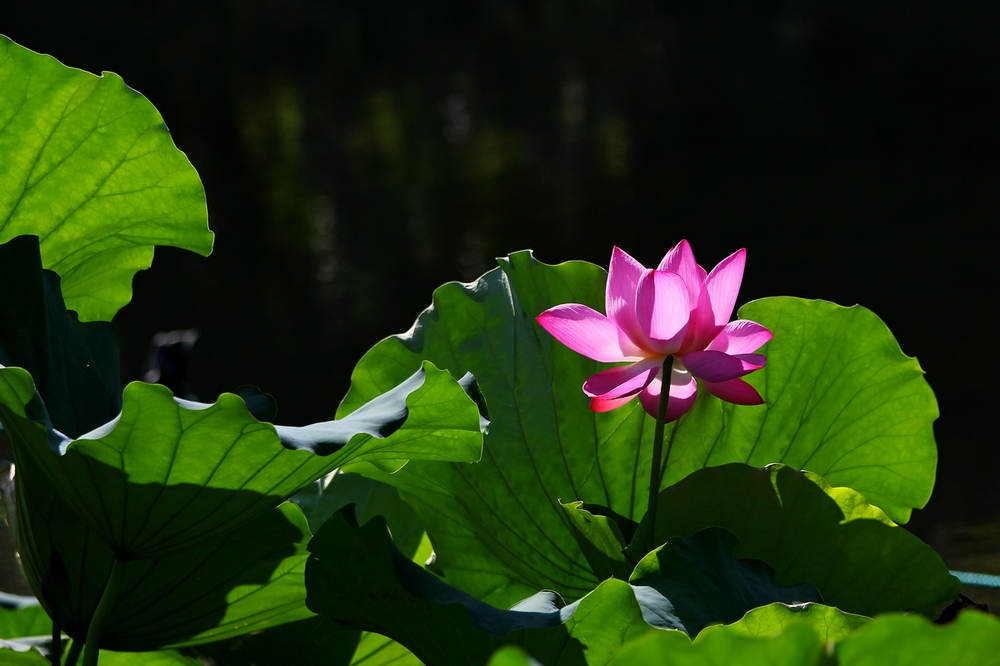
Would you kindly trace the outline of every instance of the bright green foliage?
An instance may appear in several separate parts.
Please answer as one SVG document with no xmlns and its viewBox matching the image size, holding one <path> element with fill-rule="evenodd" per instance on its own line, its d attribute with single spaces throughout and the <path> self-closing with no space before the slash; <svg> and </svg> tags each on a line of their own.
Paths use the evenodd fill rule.
<svg viewBox="0 0 1000 666">
<path fill-rule="evenodd" d="M 860 494 L 849 488 L 833 488 L 817 475 L 797 471 L 780 464 L 761 470 L 738 464 L 702 469 L 660 493 L 657 511 L 656 542 L 693 533 L 709 525 L 725 527 L 740 538 L 737 556 L 757 558 L 773 566 L 779 584 L 812 583 L 820 590 L 826 603 L 850 612 L 868 615 L 895 610 L 916 609 L 928 614 L 936 604 L 954 598 L 960 590 L 959 581 L 948 573 L 947 567 L 935 551 L 907 531 L 895 525 L 881 510 L 868 503 Z M 646 544 L 648 525 L 642 522 L 636 532 L 635 543 Z M 643 556 L 643 548 L 630 549 L 625 553 L 634 561 Z"/>
<path fill-rule="evenodd" d="M 176 400 L 164 386 L 118 386 L 119 338 L 107 321 L 131 298 L 131 277 L 150 265 L 155 245 L 172 245 L 208 255 L 212 247 L 202 183 L 153 107 L 112 73 L 97 78 L 0 38 L 0 382 L 0 421 L 17 454 L 17 518 L 20 556 L 42 606 L 0 611 L 0 637 L 46 634 L 52 627 L 42 608 L 81 646 L 103 594 L 108 613 L 88 655 L 106 665 L 196 663 L 174 651 L 127 653 L 197 645 L 221 663 L 367 664 L 660 664 L 980 664 L 1000 654 L 1000 621 L 971 611 L 946 627 L 933 626 L 920 616 L 859 616 L 912 608 L 925 613 L 956 594 L 958 586 L 935 553 L 898 526 L 930 497 L 937 460 L 932 431 L 937 405 L 916 361 L 904 355 L 883 323 L 868 310 L 790 298 L 756 300 L 738 313 L 773 330 L 766 368 L 748 377 L 768 403 L 756 408 L 726 404 L 702 392 L 691 412 L 666 428 L 668 461 L 659 486 L 656 525 L 643 522 L 654 423 L 636 403 L 600 415 L 591 411 L 580 385 L 601 367 L 555 342 L 533 319 L 552 305 L 573 302 L 603 308 L 606 272 L 588 263 L 540 264 L 528 252 L 514 253 L 473 285 L 445 284 L 409 333 L 380 342 L 359 363 L 337 420 L 299 428 L 272 425 L 273 401 L 259 394 L 224 395 L 211 405 Z M 0 664 L 47 663 L 36 650 L 16 652 L 0 643 Z M 327 474 L 344 464 L 367 475 Z M 302 508 L 284 500 L 298 491 Z"/>
<path fill-rule="evenodd" d="M 779 633 L 791 624 L 800 623 L 810 625 L 823 643 L 832 643 L 844 640 L 856 630 L 872 622 L 872 618 L 843 612 L 835 607 L 812 603 L 791 606 L 779 603 L 772 603 L 755 609 L 749 612 L 740 620 L 725 627 L 725 631 L 742 634 L 753 637 L 768 637 Z M 710 627 L 707 632 L 718 631 Z"/>
<path fill-rule="evenodd" d="M 836 646 L 835 656 L 837 663 L 843 666 L 891 666 L 913 664 L 924 666 L 979 666 L 996 663 L 1000 654 L 1000 618 L 977 611 L 962 612 L 954 622 L 944 625 L 935 625 L 921 617 L 896 615 L 879 618 Z"/>
<path fill-rule="evenodd" d="M 554 304 L 576 302 L 602 308 L 606 272 L 582 261 L 550 266 L 535 261 L 529 253 L 518 253 L 500 261 L 500 267 L 470 285 L 448 284 L 436 290 L 432 308 L 420 316 L 411 333 L 381 341 L 358 364 L 344 410 L 380 394 L 426 358 L 457 375 L 474 373 L 490 407 L 491 424 L 480 464 L 442 467 L 413 463 L 392 476 L 366 472 L 399 488 L 402 497 L 413 505 L 437 548 L 438 562 L 452 584 L 496 605 L 510 604 L 540 588 L 555 589 L 571 600 L 586 594 L 598 581 L 577 540 L 570 515 L 560 502 L 583 500 L 627 521 L 642 518 L 654 421 L 635 403 L 604 414 L 592 413 L 580 387 L 600 366 L 558 344 L 533 321 L 536 315 Z M 818 473 L 833 472 L 839 483 L 887 502 L 889 514 L 904 520 L 912 507 L 922 505 L 930 491 L 935 464 L 931 425 L 938 412 L 917 363 L 903 355 L 885 326 L 866 310 L 788 298 L 758 300 L 740 312 L 772 329 L 775 338 L 765 349 L 771 374 L 753 373 L 769 405 L 758 407 L 726 406 L 703 391 L 692 411 L 666 430 L 671 453 L 662 488 L 706 466 L 752 461 L 755 466 L 788 459 Z M 842 371 L 826 373 L 834 358 Z M 809 405 L 808 410 L 785 407 L 788 403 Z M 826 374 L 836 375 L 836 385 L 826 384 Z"/>
<path fill-rule="evenodd" d="M 176 246 L 207 255 L 212 249 L 213 235 L 208 229 L 205 196 L 201 180 L 185 155 L 175 147 L 165 123 L 153 106 L 112 72 L 100 77 L 64 66 L 50 56 L 36 54 L 0 36 L 0 188 L 0 243 L 26 233 L 40 237 L 43 264 L 63 277 L 63 292 L 68 308 L 78 312 L 82 321 L 108 320 L 131 299 L 131 279 L 136 272 L 149 267 L 156 244 Z"/>
<path fill-rule="evenodd" d="M 376 633 L 364 632 L 361 636 L 354 654 L 349 663 L 353 666 L 423 666 L 422 662 L 413 655 L 406 647 L 391 639 Z"/>
<path fill-rule="evenodd" d="M 846 308 L 827 302 L 784 297 L 757 300 L 741 308 L 738 316 L 759 322 L 774 331 L 775 337 L 763 350 L 769 360 L 764 369 L 747 377 L 767 399 L 767 409 L 741 409 L 736 405 L 724 403 L 725 430 L 697 462 L 706 467 L 738 459 L 758 468 L 775 461 L 819 474 L 831 484 L 853 488 L 899 523 L 907 522 L 912 508 L 923 508 L 932 493 L 937 455 L 931 423 L 938 417 L 937 403 L 917 361 L 904 355 L 885 324 L 869 310 L 859 306 Z M 667 479 L 681 478 L 668 470 Z"/>
<path fill-rule="evenodd" d="M 491 657 L 487 666 L 538 666 L 540 663 L 533 659 L 522 650 L 514 646 L 506 646 L 497 650 Z"/>
<path fill-rule="evenodd" d="M 173 651 L 151 652 L 140 654 L 125 652 L 102 651 L 100 655 L 99 666 L 201 666 L 201 662 L 181 655 Z"/>
<path fill-rule="evenodd" d="M 825 620 L 782 622 L 783 627 L 771 635 L 749 636 L 740 625 L 710 627 L 702 632 L 692 644 L 681 643 L 668 633 L 656 633 L 641 638 L 622 649 L 611 663 L 617 666 L 652 666 L 666 663 L 684 666 L 756 666 L 760 664 L 796 666 L 888 666 L 918 664 L 922 666 L 975 666 L 995 663 L 1000 650 L 1000 621 L 995 617 L 979 612 L 966 612 L 950 625 L 935 625 L 920 616 L 883 616 L 849 634 L 838 632 L 838 637 L 830 640 L 829 633 L 822 625 Z M 829 641 L 835 644 L 829 655 L 825 643 Z"/>
<path fill-rule="evenodd" d="M 21 597 L 0 592 L 0 639 L 11 639 L 36 636 L 44 636 L 51 635 L 52 629 L 51 620 L 37 600 L 32 597 Z"/>
<path fill-rule="evenodd" d="M 706 630 L 692 643 L 683 643 L 670 636 L 658 633 L 639 640 L 622 649 L 610 663 L 614 666 L 659 666 L 665 663 L 676 666 L 807 666 L 825 664 L 824 647 L 814 630 L 805 625 L 795 625 L 786 629 L 780 636 L 770 639 L 752 638 L 723 628 Z"/>
</svg>

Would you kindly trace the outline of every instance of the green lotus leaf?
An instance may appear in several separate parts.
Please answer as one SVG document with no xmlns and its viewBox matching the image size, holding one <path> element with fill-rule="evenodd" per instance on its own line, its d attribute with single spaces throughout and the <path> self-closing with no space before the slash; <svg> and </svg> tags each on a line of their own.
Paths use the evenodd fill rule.
<svg viewBox="0 0 1000 666">
<path fill-rule="evenodd" d="M 704 631 L 709 632 L 722 630 L 754 637 L 767 637 L 778 634 L 791 624 L 800 623 L 806 624 L 814 630 L 821 641 L 828 644 L 844 640 L 855 631 L 873 621 L 870 617 L 847 613 L 833 607 L 815 603 L 788 605 L 780 603 L 773 603 L 752 610 L 738 621 L 722 628 L 710 627 Z"/>
<path fill-rule="evenodd" d="M 635 569 L 630 584 L 611 578 L 576 602 L 560 608 L 555 593 L 542 591 L 505 611 L 476 600 L 413 563 L 394 547 L 380 516 L 357 528 L 353 510 L 348 507 L 330 518 L 319 531 L 309 547 L 312 554 L 306 569 L 307 605 L 317 613 L 359 629 L 376 632 L 398 641 L 425 663 L 483 663 L 490 652 L 505 644 L 519 645 L 542 663 L 556 663 L 561 659 L 591 664 L 605 663 L 627 642 L 655 627 L 696 633 L 709 623 L 738 620 L 751 608 L 776 601 L 801 602 L 819 599 L 815 589 L 806 584 L 784 589 L 775 585 L 772 571 L 759 561 L 734 559 L 735 536 L 715 527 L 688 538 L 674 539 L 648 556 Z"/>
<path fill-rule="evenodd" d="M 409 505 L 402 501 L 394 487 L 362 476 L 337 470 L 315 481 L 292 498 L 302 509 L 309 521 L 310 528 L 315 534 L 324 522 L 345 506 L 354 505 L 358 522 L 363 524 L 376 515 L 383 516 L 386 520 L 395 545 L 408 557 L 418 563 L 424 563 L 431 555 L 431 547 L 419 519 Z"/>
<path fill-rule="evenodd" d="M 736 559 L 733 552 L 739 541 L 731 532 L 718 528 L 708 528 L 688 538 L 675 538 L 648 554 L 638 563 L 629 581 L 634 588 L 645 618 L 651 625 L 667 629 L 680 629 L 693 637 L 710 624 L 735 622 L 753 608 L 777 601 L 794 604 L 821 600 L 814 586 L 800 583 L 785 587 L 775 584 L 773 570 L 758 560 Z"/>
<path fill-rule="evenodd" d="M 569 519 L 571 532 L 579 544 L 592 570 L 599 579 L 613 577 L 627 581 L 635 565 L 624 556 L 624 551 L 628 543 L 615 519 L 601 514 L 599 508 L 586 505 L 582 502 L 573 502 L 563 505 Z"/>
<path fill-rule="evenodd" d="M 107 422 L 121 410 L 121 398 L 119 359 L 121 343 L 116 326 L 106 322 L 80 322 L 76 314 L 65 310 L 58 274 L 42 268 L 37 237 L 22 236 L 0 245 L 0 283 L 4 290 L 4 298 L 0 300 L 0 365 L 22 367 L 30 372 L 45 403 L 54 428 L 70 436 L 78 436 Z"/>
<path fill-rule="evenodd" d="M 605 663 L 626 641 L 653 629 L 645 622 L 631 587 L 623 581 L 609 580 L 580 601 L 560 609 L 552 592 L 541 592 L 506 611 L 487 605 L 451 587 L 417 565 L 395 549 L 380 516 L 359 527 L 353 524 L 354 511 L 349 507 L 329 519 L 317 533 L 309 547 L 311 555 L 306 568 L 307 605 L 317 613 L 359 629 L 378 632 L 404 645 L 425 664 L 485 663 L 494 650 L 505 644 L 519 645 L 542 663 Z"/>
<path fill-rule="evenodd" d="M 73 441 L 53 428 L 29 374 L 20 368 L 0 368 L 0 418 L 10 433 L 20 465 L 37 465 L 51 484 L 121 559 L 155 558 L 180 552 L 270 509 L 316 479 L 351 459 L 398 463 L 399 459 L 416 458 L 472 462 L 478 459 L 481 449 L 480 412 L 463 388 L 447 374 L 428 364 L 392 389 L 339 420 L 297 428 L 257 422 L 240 397 L 224 393 L 213 406 L 175 399 L 165 386 L 133 383 L 125 389 L 121 416 Z"/>
<path fill-rule="evenodd" d="M 303 666 L 328 666 L 332 664 L 349 664 L 361 666 L 422 666 L 422 662 L 402 645 L 382 635 L 349 628 L 323 616 L 314 616 L 308 619 L 289 623 L 219 642 L 188 648 L 196 655 L 226 666 L 250 666 L 285 663 L 292 654 L 296 664 Z"/>
<path fill-rule="evenodd" d="M 829 663 L 822 643 L 812 628 L 804 624 L 796 624 L 787 628 L 778 636 L 767 638 L 756 638 L 730 631 L 721 631 L 716 627 L 711 627 L 700 634 L 694 642 L 679 642 L 666 632 L 659 632 L 640 638 L 626 646 L 608 663 L 612 666 L 659 666 L 668 662 L 671 666 L 758 666 L 764 664 L 771 666 L 821 666 Z"/>
<path fill-rule="evenodd" d="M 960 614 L 956 621 L 945 625 L 935 625 L 922 616 L 886 615 L 859 627 L 830 646 L 824 645 L 825 632 L 821 619 L 789 622 L 775 634 L 751 637 L 738 625 L 709 627 L 690 644 L 685 645 L 666 632 L 657 632 L 637 639 L 624 647 L 610 663 L 614 666 L 651 666 L 666 663 L 678 666 L 714 664 L 730 666 L 755 666 L 759 664 L 797 666 L 882 666 L 886 664 L 919 664 L 923 666 L 974 666 L 995 662 L 1000 649 L 1000 619 L 984 613 L 969 612 Z M 842 627 L 842 619 L 834 622 Z"/>
<path fill-rule="evenodd" d="M 208 228 L 205 194 L 199 176 L 184 154 L 177 149 L 161 116 L 149 102 L 112 73 L 97 76 L 65 66 L 50 56 L 37 54 L 0 36 L 0 155 L 0 243 L 24 234 L 39 236 L 43 265 L 61 275 L 67 307 L 79 313 L 81 321 L 108 320 L 131 299 L 131 280 L 136 272 L 150 267 L 155 245 L 170 245 L 209 255 L 214 237 Z"/>
<path fill-rule="evenodd" d="M 767 400 L 767 409 L 748 409 L 722 402 L 724 428 L 710 446 L 699 448 L 678 440 L 674 446 L 680 452 L 675 469 L 667 469 L 664 486 L 701 467 L 739 461 L 758 467 L 777 462 L 819 474 L 833 485 L 854 488 L 898 523 L 908 522 L 912 508 L 922 508 L 929 500 L 934 483 L 937 455 L 932 425 L 938 414 L 936 401 L 917 361 L 904 355 L 885 324 L 872 312 L 859 306 L 846 308 L 824 301 L 812 301 L 787 297 L 756 300 L 739 309 L 739 318 L 755 320 L 772 330 L 776 337 L 761 350 L 768 358 L 765 368 L 746 377 Z"/>
<path fill-rule="evenodd" d="M 473 371 L 490 407 L 491 423 L 480 464 L 472 466 L 431 467 L 415 461 L 392 476 L 361 465 L 355 470 L 397 487 L 402 498 L 414 507 L 436 547 L 437 563 L 453 585 L 496 606 L 508 605 L 538 589 L 554 589 L 569 600 L 586 595 L 599 581 L 577 540 L 571 517 L 561 504 L 582 500 L 626 521 L 637 521 L 645 512 L 654 422 L 636 402 L 604 414 L 593 413 L 580 387 L 588 377 L 605 367 L 565 348 L 534 323 L 534 317 L 555 304 L 575 302 L 603 310 L 606 271 L 584 261 L 547 266 L 523 251 L 500 260 L 500 267 L 471 284 L 450 283 L 436 290 L 432 305 L 405 335 L 388 338 L 374 347 L 358 364 L 342 408 L 347 411 L 395 385 L 426 358 L 457 376 Z M 702 391 L 692 411 L 666 429 L 671 455 L 661 489 L 706 466 L 751 461 L 757 466 L 784 460 L 801 464 L 820 475 L 833 471 L 838 483 L 884 503 L 888 515 L 905 520 L 910 507 L 922 505 L 930 491 L 935 464 L 931 424 L 937 413 L 932 395 L 915 361 L 904 356 L 884 325 L 863 308 L 842 308 L 826 303 L 782 298 L 758 301 L 740 313 L 773 329 L 775 336 L 768 346 L 768 371 L 757 384 L 772 406 L 729 407 Z M 809 409 L 792 409 L 801 402 Z"/>
<path fill-rule="evenodd" d="M 362 632 L 357 648 L 350 662 L 351 666 L 424 666 L 422 662 L 407 648 L 394 640 L 376 633 L 368 632 Z"/>
<path fill-rule="evenodd" d="M 52 630 L 51 620 L 36 598 L 9 594 L 0 592 L 0 638 L 9 639 L 37 636 L 51 636 Z"/>
<path fill-rule="evenodd" d="M 154 651 L 132 652 L 121 652 L 109 650 L 100 650 L 98 664 L 102 666 L 203 666 L 201 661 L 182 655 L 175 651 Z M 65 665 L 69 660 L 64 660 Z M 74 645 L 70 641 L 69 646 Z M 0 664 L 5 663 L 0 660 Z"/>
<path fill-rule="evenodd" d="M 118 652 L 102 650 L 99 657 L 99 666 L 202 666 L 202 662 L 182 655 L 173 651 L 144 652 L 140 653 L 126 652 Z"/>
<path fill-rule="evenodd" d="M 289 623 L 227 641 L 199 646 L 198 653 L 223 664 L 246 665 L 261 663 L 280 662 L 290 653 L 294 653 L 298 664 L 321 666 L 333 663 L 355 663 L 367 666 L 421 664 L 406 648 L 385 636 L 346 628 L 327 618 L 316 616 L 305 620 Z M 431 554 L 431 546 L 418 520 L 410 507 L 401 501 L 394 487 L 356 475 L 336 471 L 316 481 L 293 497 L 292 501 L 299 505 L 308 519 L 313 533 L 329 518 L 349 504 L 354 504 L 355 519 L 362 524 L 378 514 L 386 518 L 395 545 L 409 558 L 422 564 Z"/>
<path fill-rule="evenodd" d="M 825 602 L 849 612 L 868 615 L 896 610 L 914 609 L 929 614 L 936 604 L 956 597 L 961 586 L 935 551 L 906 530 L 895 525 L 884 513 L 851 488 L 833 488 L 821 477 L 777 464 L 761 470 L 737 463 L 702 469 L 660 493 L 654 542 L 692 534 L 708 526 L 722 526 L 740 537 L 737 556 L 760 559 L 773 567 L 782 585 L 809 582 L 819 588 Z M 649 542 L 647 521 L 639 524 L 634 541 L 636 545 Z M 630 546 L 625 555 L 634 561 L 644 556 L 644 549 Z"/>
<path fill-rule="evenodd" d="M 934 624 L 922 616 L 906 615 L 891 615 L 878 618 L 835 646 L 834 655 L 837 663 L 843 666 L 881 666 L 888 663 L 903 664 L 919 664 L 923 666 L 976 666 L 996 662 L 1000 649 L 1000 618 L 978 611 L 961 612 L 955 621 L 942 625 Z"/>
<path fill-rule="evenodd" d="M 504 646 L 494 652 L 489 661 L 487 666 L 541 666 L 538 662 L 520 648 L 516 646 Z"/>
<path fill-rule="evenodd" d="M 203 541 L 199 546 L 164 558 L 129 561 L 125 566 L 122 590 L 103 625 L 101 646 L 119 650 L 149 650 L 202 643 L 239 635 L 312 616 L 305 607 L 304 568 L 307 555 L 305 548 L 311 535 L 300 509 L 288 502 L 261 514 L 224 535 Z M 115 560 L 114 553 L 48 484 L 39 482 L 40 470 L 31 465 L 18 468 L 18 523 L 25 573 L 50 616 L 58 618 L 61 630 L 82 642 Z"/>
</svg>

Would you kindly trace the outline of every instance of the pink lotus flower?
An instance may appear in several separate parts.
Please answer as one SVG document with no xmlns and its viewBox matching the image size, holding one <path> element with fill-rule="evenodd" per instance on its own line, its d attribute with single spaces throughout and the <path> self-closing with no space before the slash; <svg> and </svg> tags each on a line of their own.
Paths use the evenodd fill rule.
<svg viewBox="0 0 1000 666">
<path fill-rule="evenodd" d="M 667 253 L 656 269 L 648 269 L 619 248 L 614 247 L 606 290 L 606 316 L 582 304 L 564 304 L 548 309 L 536 318 L 537 322 L 565 346 L 598 362 L 630 363 L 593 374 L 583 385 L 584 393 L 590 397 L 592 410 L 602 412 L 622 406 L 638 395 L 646 412 L 656 417 L 661 392 L 663 364 L 667 356 L 673 356 L 666 421 L 673 421 L 689 411 L 696 400 L 697 378 L 709 393 L 729 402 L 745 405 L 763 404 L 760 394 L 741 377 L 764 366 L 767 358 L 755 352 L 773 336 L 764 326 L 746 319 L 729 322 L 743 276 L 746 252 L 743 248 L 722 261 L 709 274 L 697 264 L 689 244 L 684 239 Z"/>
</svg>

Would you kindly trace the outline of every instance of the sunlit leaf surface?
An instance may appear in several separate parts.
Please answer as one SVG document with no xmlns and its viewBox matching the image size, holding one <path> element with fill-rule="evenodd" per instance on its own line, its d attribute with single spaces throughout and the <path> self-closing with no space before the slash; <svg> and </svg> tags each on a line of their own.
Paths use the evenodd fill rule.
<svg viewBox="0 0 1000 666">
<path fill-rule="evenodd" d="M 593 413 L 580 386 L 602 366 L 563 347 L 534 323 L 534 317 L 553 304 L 576 302 L 603 309 L 606 272 L 590 263 L 574 262 L 549 267 L 523 251 L 500 260 L 500 267 L 471 284 L 448 284 L 435 291 L 433 306 L 420 316 L 410 332 L 381 341 L 358 364 L 342 409 L 349 410 L 396 384 L 426 358 L 457 376 L 469 371 L 476 375 L 490 409 L 491 423 L 481 463 L 471 466 L 453 465 L 443 469 L 414 462 L 390 477 L 370 469 L 365 472 L 395 486 L 416 509 L 436 547 L 437 561 L 452 583 L 477 597 L 503 606 L 543 588 L 556 589 L 569 600 L 581 597 L 599 582 L 569 527 L 569 516 L 561 504 L 581 500 L 633 521 L 643 516 L 654 422 L 636 402 L 604 414 Z M 862 308 L 843 308 L 822 302 L 778 298 L 758 301 L 740 312 L 769 327 L 776 337 L 765 349 L 770 361 L 757 384 L 770 404 L 757 407 L 726 406 L 702 391 L 692 411 L 666 430 L 671 456 L 661 488 L 707 466 L 751 461 L 756 467 L 783 460 L 822 475 L 831 472 L 838 483 L 882 503 L 888 515 L 902 521 L 930 495 L 936 458 L 930 426 L 938 411 L 917 363 L 905 356 L 883 324 Z"/>
<path fill-rule="evenodd" d="M 186 157 L 175 145 L 162 118 L 150 103 L 111 72 L 99 77 L 64 65 L 50 56 L 37 54 L 0 36 L 0 169 L 0 243 L 23 234 L 39 235 L 44 266 L 61 275 L 67 307 L 79 313 L 81 321 L 108 320 L 131 299 L 132 275 L 150 266 L 156 244 L 180 247 L 206 255 L 212 250 L 213 235 L 208 228 L 205 195 L 199 176 Z"/>
<path fill-rule="evenodd" d="M 781 627 L 771 634 L 748 635 L 742 622 L 735 625 L 709 627 L 694 642 L 686 645 L 671 639 L 670 635 L 657 633 L 641 637 L 621 650 L 610 663 L 616 666 L 652 666 L 666 663 L 683 666 L 725 665 L 730 666 L 755 666 L 759 664 L 786 666 L 883 666 L 887 664 L 919 664 L 923 666 L 976 666 L 995 662 L 1000 649 L 1000 622 L 996 617 L 980 612 L 962 613 L 954 623 L 936 626 L 921 616 L 888 615 L 876 619 L 845 634 L 838 632 L 839 640 L 830 638 L 830 632 L 822 626 L 824 620 L 781 621 Z M 832 617 L 834 610 L 822 613 L 823 617 Z M 834 623 L 843 626 L 843 619 L 834 619 Z"/>
<path fill-rule="evenodd" d="M 727 626 L 725 630 L 754 637 L 768 637 L 779 633 L 791 624 L 800 623 L 808 624 L 824 643 L 834 643 L 845 639 L 858 629 L 872 622 L 871 618 L 860 615 L 846 613 L 834 607 L 813 603 L 801 604 L 792 606 L 779 603 L 774 603 L 751 610 L 740 620 Z"/>
<path fill-rule="evenodd" d="M 18 368 L 0 368 L 0 415 L 11 436 L 21 464 L 37 465 L 54 487 L 118 555 L 129 559 L 158 557 L 182 551 L 272 508 L 320 476 L 350 460 L 394 461 L 425 456 L 433 460 L 476 460 L 481 452 L 480 416 L 477 406 L 448 374 L 427 365 L 389 391 L 340 420 L 295 429 L 256 421 L 240 397 L 224 393 L 213 406 L 176 400 L 165 386 L 134 383 L 125 389 L 121 416 L 73 441 L 52 428 L 29 374 Z"/>
</svg>

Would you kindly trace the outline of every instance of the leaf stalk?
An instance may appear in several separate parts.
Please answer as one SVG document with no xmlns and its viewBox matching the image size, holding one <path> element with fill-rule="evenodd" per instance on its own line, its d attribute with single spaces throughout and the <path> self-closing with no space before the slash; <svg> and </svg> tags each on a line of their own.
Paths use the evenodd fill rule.
<svg viewBox="0 0 1000 666">
<path fill-rule="evenodd" d="M 104 590 L 96 608 L 87 631 L 83 657 L 83 666 L 97 666 L 99 657 L 101 633 L 104 621 L 118 599 L 127 561 L 116 557 L 114 561 Z"/>
</svg>

